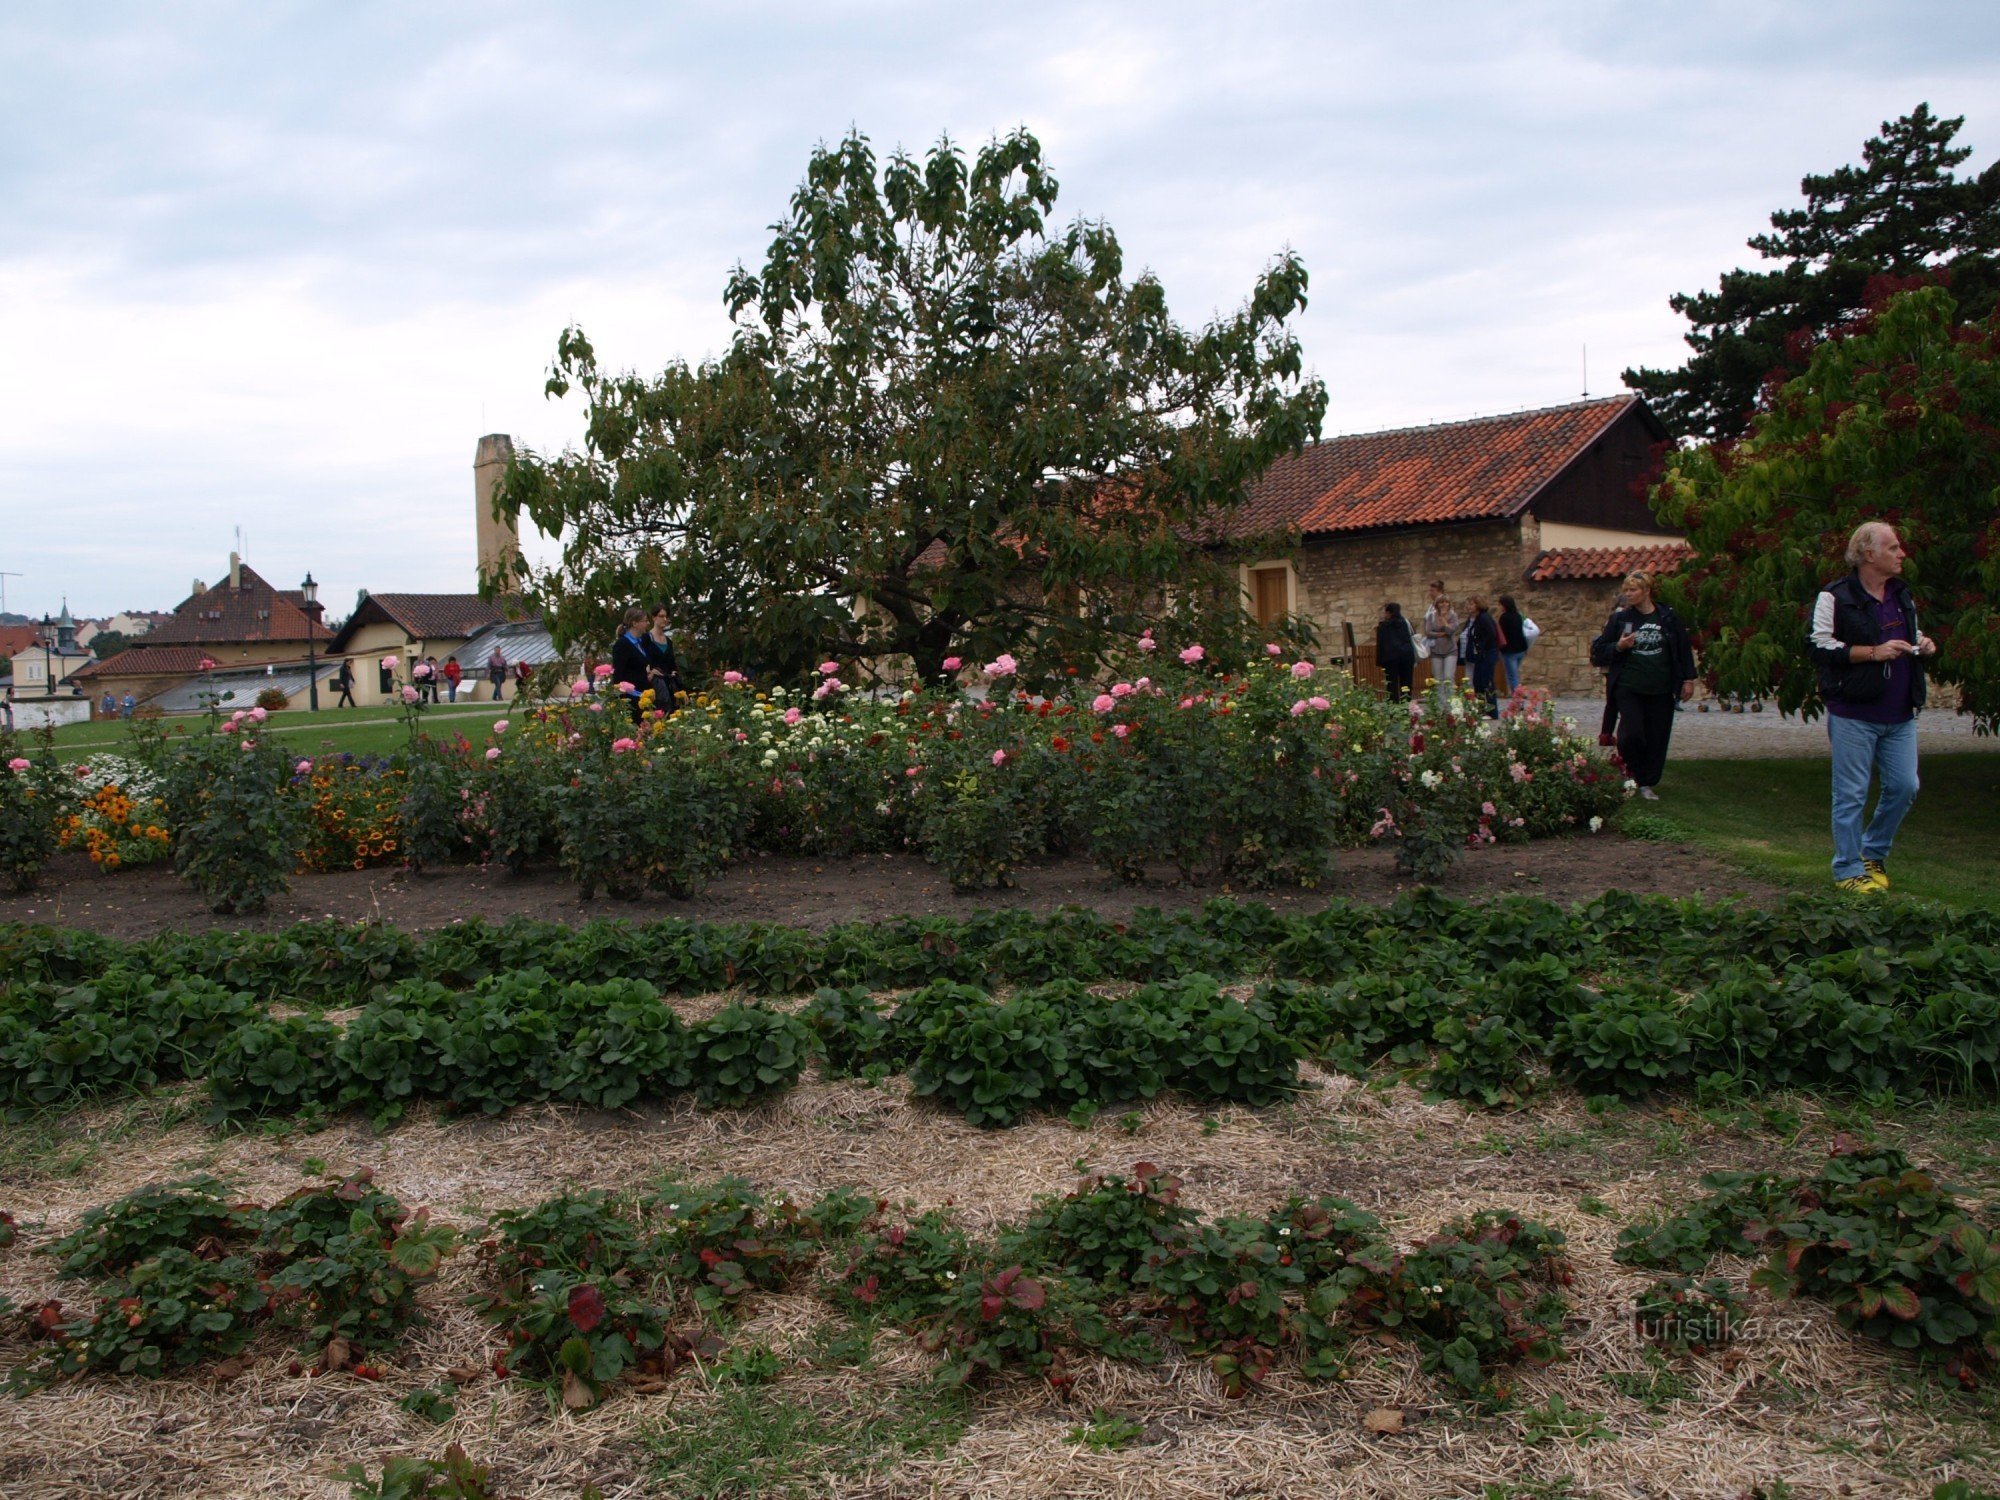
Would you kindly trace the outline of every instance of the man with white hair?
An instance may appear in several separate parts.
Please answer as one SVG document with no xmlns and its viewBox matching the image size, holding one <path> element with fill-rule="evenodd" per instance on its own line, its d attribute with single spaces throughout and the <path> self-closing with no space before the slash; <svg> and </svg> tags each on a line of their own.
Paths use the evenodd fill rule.
<svg viewBox="0 0 2000 1500">
<path fill-rule="evenodd" d="M 1915 715 L 1926 699 L 1923 659 L 1936 653 L 1936 643 L 1921 633 L 1914 599 L 1901 577 L 1906 554 L 1893 526 L 1867 521 L 1852 533 L 1845 555 L 1854 572 L 1825 586 L 1815 601 L 1809 637 L 1827 710 L 1832 759 L 1833 880 L 1839 888 L 1857 893 L 1879 893 L 1890 888 L 1886 864 L 1897 831 L 1919 788 Z M 1871 780 L 1879 777 L 1880 793 L 1874 817 L 1862 826 Z"/>
</svg>

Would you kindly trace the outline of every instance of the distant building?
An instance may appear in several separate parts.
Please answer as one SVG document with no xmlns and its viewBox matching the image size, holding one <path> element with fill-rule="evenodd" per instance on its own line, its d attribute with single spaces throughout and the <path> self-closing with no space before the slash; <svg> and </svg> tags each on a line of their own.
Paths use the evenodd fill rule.
<svg viewBox="0 0 2000 1500">
<path fill-rule="evenodd" d="M 96 660 L 90 651 L 76 643 L 76 627 L 65 603 L 61 615 L 48 626 L 2 627 L 13 640 L 24 629 L 31 637 L 11 653 L 12 695 L 18 698 L 73 693 L 81 672 Z"/>
<path fill-rule="evenodd" d="M 1598 692 L 1602 679 L 1588 662 L 1588 646 L 1610 611 L 1619 578 L 1634 567 L 1671 572 L 1689 553 L 1684 543 L 1650 513 L 1643 490 L 1665 430 L 1637 395 L 1619 396 L 1466 421 L 1331 438 L 1279 459 L 1252 486 L 1229 524 L 1227 536 L 1269 549 L 1237 557 L 1244 607 L 1266 624 L 1294 614 L 1314 622 L 1325 655 L 1344 658 L 1351 631 L 1357 675 L 1379 681 L 1374 661 L 1375 626 L 1384 601 L 1398 601 L 1411 621 L 1422 618 L 1429 580 L 1440 579 L 1456 605 L 1477 593 L 1493 607 L 1504 592 L 1543 630 L 1524 667 L 1524 684 L 1572 694 Z"/>
<path fill-rule="evenodd" d="M 276 589 L 232 552 L 226 578 L 212 587 L 197 582 L 192 593 L 166 619 L 148 632 L 144 642 L 76 674 L 92 694 L 131 692 L 142 704 L 204 670 L 225 669 L 305 662 L 309 640 L 323 652 L 330 636 L 321 620 L 322 606 L 306 602 L 301 591 Z"/>
</svg>

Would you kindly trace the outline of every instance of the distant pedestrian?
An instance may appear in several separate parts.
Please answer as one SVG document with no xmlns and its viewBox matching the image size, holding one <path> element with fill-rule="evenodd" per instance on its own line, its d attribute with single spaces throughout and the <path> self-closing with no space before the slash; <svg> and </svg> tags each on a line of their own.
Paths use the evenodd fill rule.
<svg viewBox="0 0 2000 1500">
<path fill-rule="evenodd" d="M 108 719 L 114 716 L 117 710 L 117 701 L 115 695 L 108 689 L 104 694 L 99 706 L 99 713 L 101 718 Z"/>
<path fill-rule="evenodd" d="M 434 704 L 437 700 L 437 666 L 434 656 L 424 656 L 413 665 L 412 676 L 422 702 Z"/>
<path fill-rule="evenodd" d="M 1459 618 L 1440 580 L 1433 580 L 1429 586 L 1430 602 L 1425 612 L 1423 628 L 1437 702 L 1440 709 L 1447 709 L 1456 691 L 1455 679 L 1458 659 Z"/>
<path fill-rule="evenodd" d="M 445 682 L 449 701 L 455 704 L 457 692 L 463 675 L 463 670 L 455 655 L 447 659 L 442 668 L 443 677 Z"/>
<path fill-rule="evenodd" d="M 504 687 L 508 670 L 508 663 L 500 646 L 496 644 L 492 649 L 486 663 L 486 672 L 492 687 L 492 702 L 504 701 Z"/>
<path fill-rule="evenodd" d="M 1515 599 L 1509 593 L 1499 596 L 1500 612 L 1495 621 L 1499 636 L 1499 652 L 1510 699 L 1520 690 L 1522 660 L 1533 642 L 1527 632 L 1527 622 L 1518 609 Z"/>
<path fill-rule="evenodd" d="M 654 605 L 651 615 L 650 629 L 644 641 L 648 654 L 650 671 L 648 684 L 655 694 L 655 707 L 669 714 L 675 712 L 681 688 L 675 652 L 670 633 L 671 614 L 664 602 Z"/>
<path fill-rule="evenodd" d="M 1485 702 L 1487 717 L 1498 718 L 1496 678 L 1500 660 L 1498 627 L 1483 598 L 1474 595 L 1468 602 L 1470 617 L 1463 633 L 1470 664 L 1471 689 Z"/>
<path fill-rule="evenodd" d="M 1590 650 L 1593 663 L 1608 668 L 1611 696 L 1618 716 L 1617 747 L 1641 799 L 1658 800 L 1655 788 L 1664 768 L 1677 703 L 1691 696 L 1696 673 L 1689 636 L 1674 610 L 1654 599 L 1652 574 L 1635 570 L 1624 579 L 1622 606 L 1615 610 Z"/>
<path fill-rule="evenodd" d="M 1387 602 L 1382 607 L 1376 631 L 1376 659 L 1383 672 L 1388 701 L 1392 703 L 1407 702 L 1411 696 L 1413 675 L 1416 658 L 1416 642 L 1399 602 Z"/>
<path fill-rule="evenodd" d="M 644 607 L 634 606 L 625 611 L 620 632 L 612 644 L 611 659 L 611 680 L 618 692 L 629 701 L 633 719 L 637 721 L 641 712 L 639 698 L 650 682 L 652 659 L 646 642 L 651 616 Z"/>
<path fill-rule="evenodd" d="M 126 720 L 132 719 L 135 713 L 137 704 L 134 695 L 128 691 L 122 697 L 120 705 L 121 717 Z"/>
<path fill-rule="evenodd" d="M 524 698 L 527 694 L 534 677 L 534 668 L 524 659 L 514 663 L 514 675 L 517 691 L 517 698 Z"/>
<path fill-rule="evenodd" d="M 1916 715 L 1927 699 L 1923 659 L 1935 654 L 1938 645 L 1920 631 L 1915 601 L 1901 576 L 1906 555 L 1896 531 L 1884 522 L 1868 522 L 1855 530 L 1845 551 L 1852 573 L 1827 585 L 1816 597 L 1809 637 L 1828 714 L 1832 791 L 1833 880 L 1841 889 L 1865 894 L 1889 890 L 1886 864 L 1896 834 L 1919 789 Z M 1880 779 L 1876 811 L 1864 830 L 1863 822 L 1871 781 Z"/>
<path fill-rule="evenodd" d="M 337 707 L 357 707 L 352 692 L 354 677 L 351 661 L 343 657 L 333 681 L 338 694 Z"/>
</svg>

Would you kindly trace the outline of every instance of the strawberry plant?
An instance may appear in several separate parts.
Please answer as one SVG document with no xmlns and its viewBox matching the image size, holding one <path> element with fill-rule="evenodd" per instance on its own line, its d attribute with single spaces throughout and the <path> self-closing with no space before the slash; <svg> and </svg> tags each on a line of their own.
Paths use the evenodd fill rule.
<svg viewBox="0 0 2000 1500">
<path fill-rule="evenodd" d="M 689 1065 L 700 1102 L 709 1107 L 747 1104 L 765 1094 L 783 1091 L 794 1084 L 813 1055 L 813 1035 L 805 1021 L 795 1014 L 772 1011 L 757 1005 L 737 1003 L 688 1028 Z"/>
<path fill-rule="evenodd" d="M 36 1389 L 62 1376 L 99 1369 L 124 1374 L 158 1375 L 238 1352 L 249 1342 L 267 1297 L 258 1274 L 249 1258 L 206 1259 L 186 1249 L 167 1248 L 131 1265 L 99 1284 L 97 1310 L 88 1316 L 56 1324 L 49 1330 L 53 1345 L 13 1372 L 8 1383 L 17 1392 Z"/>
<path fill-rule="evenodd" d="M 89 1279 L 119 1274 L 172 1248 L 215 1260 L 231 1247 L 241 1247 L 257 1229 L 256 1207 L 231 1200 L 231 1186 L 213 1176 L 199 1176 L 179 1181 L 143 1187 L 105 1206 L 87 1210 L 77 1228 L 39 1251 L 56 1258 L 58 1276 L 71 1279 Z"/>
<path fill-rule="evenodd" d="M 252 1018 L 221 1039 L 208 1066 L 206 1083 L 211 1103 L 208 1115 L 211 1124 L 239 1118 L 307 1112 L 331 1103 L 342 1091 L 342 1075 L 333 1061 L 342 1032 L 329 1022 L 306 1016 Z"/>
<path fill-rule="evenodd" d="M 449 1227 L 430 1224 L 427 1209 L 408 1213 L 395 1198 L 374 1186 L 366 1171 L 342 1180 L 300 1190 L 264 1212 L 259 1245 L 284 1261 L 269 1283 L 271 1309 L 277 1320 L 301 1330 L 305 1348 L 380 1348 L 392 1343 L 420 1321 L 415 1302 L 417 1289 L 433 1280 L 442 1262 L 456 1247 L 456 1235 Z"/>
<path fill-rule="evenodd" d="M 1733 1339 L 1744 1315 L 1744 1304 L 1725 1277 L 1714 1277 L 1699 1281 L 1687 1276 L 1676 1275 L 1657 1279 L 1639 1294 L 1634 1305 L 1634 1326 L 1642 1339 L 1671 1349 L 1699 1353 L 1724 1346 Z"/>
<path fill-rule="evenodd" d="M 55 760 L 53 731 L 44 731 L 35 755 L 29 756 L 12 728 L 0 730 L 0 874 L 16 893 L 32 890 L 42 867 L 57 851 L 60 824 L 70 807 L 70 791 Z"/>
<path fill-rule="evenodd" d="M 724 1177 L 710 1187 L 670 1181 L 649 1195 L 645 1205 L 653 1230 L 652 1249 L 660 1268 L 711 1308 L 755 1288 L 775 1288 L 787 1282 L 817 1250 L 817 1227 L 787 1199 L 766 1200 L 742 1178 Z"/>
<path fill-rule="evenodd" d="M 1129 1286 L 1153 1253 L 1180 1240 L 1199 1217 L 1180 1203 L 1180 1179 L 1145 1161 L 1134 1165 L 1130 1179 L 1109 1173 L 1089 1176 L 1063 1198 L 1039 1197 L 1026 1220 L 1000 1238 L 999 1253 L 1037 1271 L 1063 1271 L 1104 1284 L 1110 1290 Z"/>
<path fill-rule="evenodd" d="M 853 1311 L 904 1327 L 939 1314 L 955 1295 L 973 1260 L 973 1250 L 965 1235 L 942 1210 L 930 1210 L 905 1223 L 892 1224 L 872 1235 L 864 1236 L 829 1279 L 828 1288 L 834 1298 Z"/>
</svg>

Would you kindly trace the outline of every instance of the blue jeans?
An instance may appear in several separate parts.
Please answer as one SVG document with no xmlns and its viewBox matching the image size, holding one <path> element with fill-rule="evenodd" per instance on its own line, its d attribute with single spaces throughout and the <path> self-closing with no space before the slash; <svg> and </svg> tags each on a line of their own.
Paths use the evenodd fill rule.
<svg viewBox="0 0 2000 1500">
<path fill-rule="evenodd" d="M 1503 651 L 1500 656 L 1505 672 L 1505 678 L 1510 696 L 1520 688 L 1521 666 L 1526 651 Z"/>
<path fill-rule="evenodd" d="M 1882 724 L 1830 715 L 1827 720 L 1832 756 L 1832 796 L 1833 878 L 1840 881 L 1864 874 L 1863 859 L 1886 862 L 1896 834 L 1919 789 L 1916 724 L 1914 717 L 1897 724 Z M 1874 815 L 1863 831 L 1863 821 L 1872 776 L 1879 776 L 1880 794 Z"/>
</svg>

